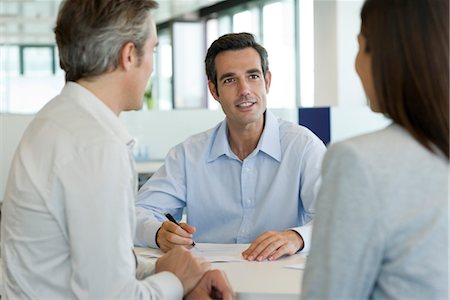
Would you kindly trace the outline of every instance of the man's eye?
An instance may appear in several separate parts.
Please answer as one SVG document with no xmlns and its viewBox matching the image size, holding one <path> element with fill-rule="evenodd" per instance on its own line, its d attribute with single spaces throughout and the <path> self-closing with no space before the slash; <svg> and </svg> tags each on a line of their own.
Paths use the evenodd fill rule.
<svg viewBox="0 0 450 300">
<path fill-rule="evenodd" d="M 257 74 L 251 74 L 249 77 L 252 79 L 257 79 L 261 77 Z"/>
<path fill-rule="evenodd" d="M 228 78 L 223 81 L 224 84 L 228 84 L 234 82 L 234 78 Z"/>
</svg>

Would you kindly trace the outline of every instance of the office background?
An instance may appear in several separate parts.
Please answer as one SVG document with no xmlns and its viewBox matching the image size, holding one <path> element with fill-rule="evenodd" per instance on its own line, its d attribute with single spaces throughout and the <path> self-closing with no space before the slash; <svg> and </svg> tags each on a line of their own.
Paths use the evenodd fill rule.
<svg viewBox="0 0 450 300">
<path fill-rule="evenodd" d="M 213 40 L 225 33 L 246 31 L 253 33 L 268 50 L 270 67 L 273 77 L 271 90 L 268 96 L 268 105 L 278 116 L 299 123 L 310 119 L 321 126 L 328 126 L 328 140 L 332 142 L 357 134 L 380 128 L 388 123 L 384 117 L 370 112 L 360 83 L 354 68 L 354 59 L 357 52 L 357 35 L 359 31 L 359 11 L 364 0 L 159 0 L 160 8 L 154 12 L 158 28 L 159 46 L 155 54 L 155 71 L 148 85 L 144 106 L 141 111 L 122 113 L 121 118 L 137 141 L 135 155 L 141 172 L 151 172 L 153 167 L 146 169 L 146 161 L 160 161 L 172 146 L 194 133 L 205 130 L 222 120 L 224 116 L 220 108 L 207 91 L 203 60 L 207 49 Z M 54 41 L 53 28 L 60 0 L 8 0 L 0 3 L 0 201 L 3 196 L 10 162 L 20 137 L 33 116 L 44 104 L 58 93 L 64 84 L 64 72 L 59 68 L 57 48 Z M 311 115 L 324 107 L 322 114 Z"/>
</svg>

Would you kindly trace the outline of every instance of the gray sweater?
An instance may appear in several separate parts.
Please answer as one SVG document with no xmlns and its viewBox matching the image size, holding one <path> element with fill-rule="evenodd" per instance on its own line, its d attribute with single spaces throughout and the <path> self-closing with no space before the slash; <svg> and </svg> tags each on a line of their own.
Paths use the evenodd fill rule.
<svg viewBox="0 0 450 300">
<path fill-rule="evenodd" d="M 326 155 L 323 165 L 322 186 L 317 199 L 317 215 L 314 225 L 311 249 L 304 276 L 302 294 L 304 299 L 448 299 L 448 162 L 445 157 L 433 154 L 418 143 L 402 127 L 391 125 L 385 129 L 332 145 Z"/>
</svg>

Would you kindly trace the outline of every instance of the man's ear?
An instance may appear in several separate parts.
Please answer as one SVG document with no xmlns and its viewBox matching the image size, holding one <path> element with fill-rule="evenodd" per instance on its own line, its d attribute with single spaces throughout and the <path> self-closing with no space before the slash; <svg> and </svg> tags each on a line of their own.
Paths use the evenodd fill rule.
<svg viewBox="0 0 450 300">
<path fill-rule="evenodd" d="M 120 53 L 119 64 L 124 70 L 128 70 L 134 65 L 135 65 L 136 54 L 135 47 L 134 43 L 130 42 L 127 42 L 122 48 Z"/>
<path fill-rule="evenodd" d="M 269 91 L 271 83 L 271 72 L 268 70 L 267 70 L 265 75 L 265 79 L 266 93 L 269 93 Z"/>
<path fill-rule="evenodd" d="M 211 94 L 216 101 L 219 101 L 219 97 L 216 86 L 211 80 L 208 80 L 208 87 Z"/>
</svg>

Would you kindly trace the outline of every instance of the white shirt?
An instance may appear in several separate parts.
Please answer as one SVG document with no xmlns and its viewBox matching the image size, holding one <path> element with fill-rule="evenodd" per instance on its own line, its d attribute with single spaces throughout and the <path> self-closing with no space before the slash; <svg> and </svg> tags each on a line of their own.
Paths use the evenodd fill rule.
<svg viewBox="0 0 450 300">
<path fill-rule="evenodd" d="M 136 175 L 130 149 L 134 142 L 115 114 L 89 91 L 75 83 L 67 83 L 60 95 L 53 99 L 40 111 L 27 129 L 19 145 L 12 163 L 3 204 L 1 233 L 4 286 L 4 296 L 11 299 L 38 298 L 91 298 L 174 299 L 183 297 L 182 283 L 172 273 L 164 272 L 140 280 L 136 279 L 136 274 L 143 276 L 153 272 L 153 266 L 141 263 L 138 272 L 132 251 L 135 228 L 135 212 L 134 205 L 136 186 Z"/>
</svg>

